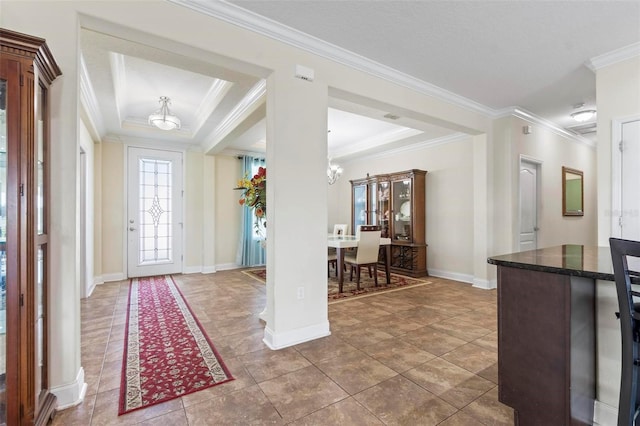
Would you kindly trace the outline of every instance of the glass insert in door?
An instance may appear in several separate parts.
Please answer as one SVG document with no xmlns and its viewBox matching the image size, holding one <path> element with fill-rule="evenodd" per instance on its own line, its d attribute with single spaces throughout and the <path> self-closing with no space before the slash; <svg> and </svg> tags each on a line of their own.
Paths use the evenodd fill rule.
<svg viewBox="0 0 640 426">
<path fill-rule="evenodd" d="M 6 105 L 6 93 L 7 85 L 5 80 L 0 80 L 0 424 L 6 424 L 6 395 L 5 390 L 6 386 L 5 382 L 6 374 L 6 266 L 6 238 L 7 176 L 7 144 Z"/>
<path fill-rule="evenodd" d="M 171 209 L 172 203 L 172 165 L 171 161 L 142 158 L 139 161 L 140 178 L 139 182 L 140 199 L 139 222 L 140 226 L 139 241 L 139 265 L 147 265 L 168 262 L 172 262 L 172 213 Z"/>
</svg>

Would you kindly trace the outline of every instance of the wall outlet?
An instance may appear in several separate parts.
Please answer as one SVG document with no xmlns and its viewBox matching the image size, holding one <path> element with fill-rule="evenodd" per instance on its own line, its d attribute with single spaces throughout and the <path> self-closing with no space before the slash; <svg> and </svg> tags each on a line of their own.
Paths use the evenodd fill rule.
<svg viewBox="0 0 640 426">
<path fill-rule="evenodd" d="M 298 287 L 297 290 L 297 299 L 301 300 L 304 299 L 304 287 Z"/>
</svg>

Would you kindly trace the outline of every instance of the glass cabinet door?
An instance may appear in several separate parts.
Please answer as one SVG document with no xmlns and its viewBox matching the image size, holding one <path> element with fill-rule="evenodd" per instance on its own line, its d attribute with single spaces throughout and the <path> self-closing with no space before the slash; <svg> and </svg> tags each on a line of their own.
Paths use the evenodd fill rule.
<svg viewBox="0 0 640 426">
<path fill-rule="evenodd" d="M 378 224 L 378 219 L 379 213 L 377 209 L 377 182 L 373 182 L 368 185 L 369 187 L 369 206 L 370 204 L 369 220 L 367 224 L 371 224 L 374 225 Z"/>
<path fill-rule="evenodd" d="M 47 388 L 46 355 L 46 338 L 47 334 L 46 313 L 46 291 L 47 285 L 46 280 L 48 233 L 46 217 L 48 207 L 46 203 L 48 196 L 47 170 L 48 166 L 47 155 L 47 133 L 45 127 L 45 112 L 47 90 L 37 83 L 37 101 L 35 107 L 36 130 L 35 153 L 35 178 L 36 188 L 34 192 L 35 200 L 35 216 L 36 254 L 32 260 L 34 262 L 31 267 L 35 270 L 35 280 L 33 292 L 35 310 L 34 351 L 34 374 L 34 393 L 36 400 L 36 408 L 40 407 L 40 400 Z"/>
<path fill-rule="evenodd" d="M 47 366 L 48 354 L 47 299 L 49 255 L 49 183 L 48 86 L 62 73 L 43 39 L 0 28 L 0 280 L 0 424 L 47 424 L 51 419 L 56 406 L 56 397 L 48 391 L 48 375 Z"/>
<path fill-rule="evenodd" d="M 379 181 L 377 187 L 377 203 L 376 210 L 378 213 L 377 224 L 381 226 L 381 237 L 389 237 L 389 218 L 391 214 L 390 209 L 390 185 L 388 181 Z"/>
<path fill-rule="evenodd" d="M 412 219 L 411 214 L 412 210 L 411 199 L 411 179 L 403 179 L 405 180 L 393 181 L 392 184 L 392 191 L 394 211 L 393 222 L 393 239 L 399 241 L 412 241 Z"/>
<path fill-rule="evenodd" d="M 6 409 L 6 359 L 7 355 L 6 328 L 6 300 L 6 272 L 6 240 L 7 189 L 7 146 L 6 105 L 6 94 L 7 84 L 6 80 L 0 80 L 0 424 L 7 424 Z"/>
<path fill-rule="evenodd" d="M 353 227 L 352 231 L 355 235 L 355 233 L 359 225 L 367 224 L 367 184 L 363 184 L 359 185 L 353 185 Z"/>
</svg>

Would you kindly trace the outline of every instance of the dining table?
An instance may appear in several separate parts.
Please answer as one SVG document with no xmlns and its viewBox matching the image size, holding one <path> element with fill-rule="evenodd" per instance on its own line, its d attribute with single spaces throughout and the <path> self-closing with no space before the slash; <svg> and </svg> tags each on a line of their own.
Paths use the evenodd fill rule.
<svg viewBox="0 0 640 426">
<path fill-rule="evenodd" d="M 340 235 L 328 234 L 328 247 L 335 248 L 336 250 L 337 264 L 337 272 L 339 288 L 339 292 L 342 293 L 343 289 L 344 275 L 344 256 L 346 249 L 358 247 L 358 238 L 354 235 Z M 381 247 L 384 247 L 385 269 L 387 284 L 390 284 L 390 270 L 391 248 L 391 238 L 380 237 L 380 243 Z"/>
</svg>

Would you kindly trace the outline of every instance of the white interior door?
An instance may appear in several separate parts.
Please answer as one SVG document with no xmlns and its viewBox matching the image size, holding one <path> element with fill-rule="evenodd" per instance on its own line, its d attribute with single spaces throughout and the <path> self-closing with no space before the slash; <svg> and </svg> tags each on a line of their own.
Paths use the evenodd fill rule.
<svg viewBox="0 0 640 426">
<path fill-rule="evenodd" d="M 128 147 L 128 199 L 127 236 L 128 277 L 136 277 L 178 273 L 182 272 L 182 196 L 183 190 L 182 153 L 177 152 Z"/>
<path fill-rule="evenodd" d="M 519 197 L 520 201 L 519 206 L 520 225 L 519 244 L 520 251 L 534 250 L 537 249 L 537 233 L 538 229 L 537 220 L 537 164 L 525 161 L 521 161 L 520 167 L 519 186 Z"/>
<path fill-rule="evenodd" d="M 636 120 L 622 123 L 621 128 L 621 142 L 620 146 L 621 158 L 621 212 L 619 221 L 621 238 L 633 240 L 640 240 L 640 126 L 640 120 Z"/>
</svg>

